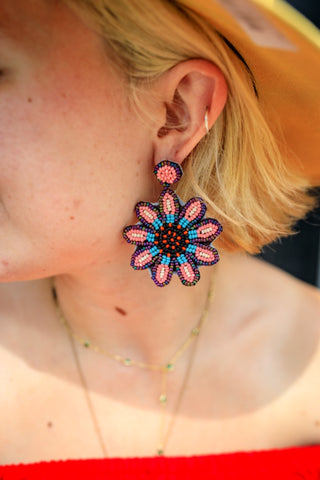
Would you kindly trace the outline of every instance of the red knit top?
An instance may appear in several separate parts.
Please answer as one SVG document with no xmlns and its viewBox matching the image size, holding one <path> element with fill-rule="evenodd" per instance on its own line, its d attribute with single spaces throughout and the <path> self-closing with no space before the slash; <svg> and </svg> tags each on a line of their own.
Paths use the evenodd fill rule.
<svg viewBox="0 0 320 480">
<path fill-rule="evenodd" d="M 96 459 L 43 462 L 32 464 L 25 464 L 6 466 L 0 466 L 0 480 L 104 480 L 108 479 L 131 480 L 143 480 L 147 479 L 160 480 L 232 480 L 302 480 L 320 480 L 320 446 L 311 446 L 274 450 L 232 453 L 187 457 L 168 457 L 117 459 Z"/>
</svg>

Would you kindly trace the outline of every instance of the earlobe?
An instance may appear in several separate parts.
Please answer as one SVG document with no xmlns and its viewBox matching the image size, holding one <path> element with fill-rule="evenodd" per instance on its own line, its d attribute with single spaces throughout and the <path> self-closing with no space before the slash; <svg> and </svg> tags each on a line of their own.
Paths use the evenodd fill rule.
<svg viewBox="0 0 320 480">
<path fill-rule="evenodd" d="M 200 60 L 190 60 L 180 63 L 164 74 L 161 79 L 162 85 L 160 91 L 166 96 L 163 100 L 166 112 L 166 120 L 158 127 L 155 143 L 155 156 L 154 160 L 156 164 L 166 158 L 180 164 L 190 153 L 215 122 L 224 108 L 227 98 L 227 86 L 226 81 L 220 69 L 210 61 Z"/>
</svg>

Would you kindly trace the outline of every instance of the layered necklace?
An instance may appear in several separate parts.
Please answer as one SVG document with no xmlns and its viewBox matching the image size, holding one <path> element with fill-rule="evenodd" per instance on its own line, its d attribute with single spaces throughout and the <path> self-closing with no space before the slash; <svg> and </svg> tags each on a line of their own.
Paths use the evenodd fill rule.
<svg viewBox="0 0 320 480">
<path fill-rule="evenodd" d="M 90 340 L 80 337 L 71 327 L 60 306 L 58 297 L 54 286 L 53 289 L 53 295 L 58 317 L 65 328 L 67 333 L 75 363 L 91 417 L 95 432 L 100 445 L 103 457 L 107 457 L 108 453 L 91 396 L 90 392 L 79 357 L 75 342 L 79 343 L 83 347 L 105 356 L 117 362 L 126 368 L 132 367 L 159 372 L 161 379 L 161 385 L 159 399 L 160 421 L 158 443 L 157 441 L 156 455 L 161 456 L 165 454 L 165 448 L 175 420 L 191 370 L 195 353 L 196 341 L 208 316 L 210 306 L 213 296 L 213 281 L 211 281 L 206 300 L 203 310 L 197 323 L 192 329 L 186 339 L 170 358 L 163 364 L 150 364 L 138 361 L 131 358 L 120 355 L 104 349 L 94 344 Z M 171 420 L 171 421 L 166 429 L 166 424 L 168 397 L 167 387 L 168 379 L 168 375 L 174 372 L 176 363 L 191 345 L 193 346 L 189 359 L 186 370 Z"/>
</svg>

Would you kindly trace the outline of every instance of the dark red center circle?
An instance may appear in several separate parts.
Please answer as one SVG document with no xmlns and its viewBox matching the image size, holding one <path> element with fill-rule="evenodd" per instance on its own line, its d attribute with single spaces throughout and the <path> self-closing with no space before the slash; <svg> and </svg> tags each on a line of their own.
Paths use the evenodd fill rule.
<svg viewBox="0 0 320 480">
<path fill-rule="evenodd" d="M 179 225 L 173 225 L 170 223 L 162 226 L 156 234 L 156 239 L 155 243 L 162 253 L 170 255 L 174 254 L 178 255 L 184 252 L 189 242 L 188 236 L 188 232 Z"/>
</svg>

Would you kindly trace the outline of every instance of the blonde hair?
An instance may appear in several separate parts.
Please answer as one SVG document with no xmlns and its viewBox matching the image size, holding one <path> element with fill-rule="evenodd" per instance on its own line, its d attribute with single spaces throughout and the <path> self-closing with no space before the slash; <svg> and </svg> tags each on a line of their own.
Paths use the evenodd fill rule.
<svg viewBox="0 0 320 480">
<path fill-rule="evenodd" d="M 241 249 L 254 254 L 264 245 L 283 235 L 292 234 L 292 225 L 308 211 L 313 204 L 313 199 L 307 194 L 308 182 L 289 169 L 264 118 L 253 77 L 247 64 L 230 43 L 223 37 L 203 18 L 188 8 L 182 0 L 69 0 L 63 0 L 73 9 L 97 28 L 104 39 L 113 59 L 127 78 L 132 98 L 138 101 L 138 93 L 146 83 L 150 83 L 179 62 L 192 58 L 202 58 L 215 63 L 225 75 L 229 90 L 228 98 L 224 111 L 209 132 L 186 159 L 183 166 L 185 173 L 178 188 L 180 196 L 184 199 L 194 195 L 200 195 L 208 203 L 208 214 L 216 216 L 224 227 L 224 233 L 221 237 L 224 247 L 230 250 Z"/>
</svg>

